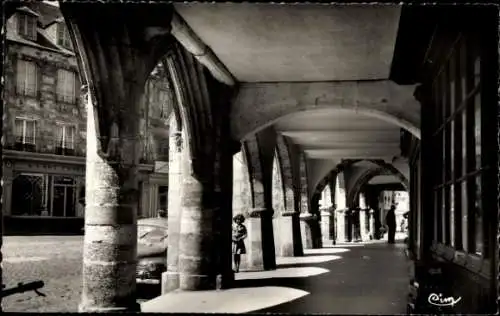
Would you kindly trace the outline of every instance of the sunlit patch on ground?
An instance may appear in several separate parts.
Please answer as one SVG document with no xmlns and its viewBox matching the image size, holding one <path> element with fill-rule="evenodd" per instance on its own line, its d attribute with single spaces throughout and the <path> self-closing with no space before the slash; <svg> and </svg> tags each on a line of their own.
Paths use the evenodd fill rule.
<svg viewBox="0 0 500 316">
<path fill-rule="evenodd" d="M 156 298 L 141 304 L 141 312 L 147 312 L 189 313 L 246 313 L 270 307 L 292 301 L 310 294 L 309 292 L 292 288 L 267 286 L 263 287 L 237 288 L 220 291 L 173 292 Z"/>
<path fill-rule="evenodd" d="M 324 268 L 316 267 L 292 267 L 288 268 L 279 268 L 275 270 L 264 271 L 252 272 L 242 272 L 235 274 L 235 280 L 259 279 L 278 278 L 294 278 L 309 277 L 318 275 L 330 272 L 330 270 Z"/>
<path fill-rule="evenodd" d="M 320 255 L 319 256 L 315 256 L 293 257 L 277 257 L 276 260 L 277 265 L 302 264 L 319 263 L 327 262 L 340 259 L 342 258 L 341 256 L 331 255 Z M 324 252 L 327 253 L 329 252 Z"/>
<path fill-rule="evenodd" d="M 332 254 L 343 253 L 351 251 L 350 249 L 344 248 L 336 247 L 334 248 L 328 248 L 310 249 L 306 249 L 304 250 L 304 254 L 308 255 L 311 254 Z M 300 257 L 295 257 L 298 258 Z"/>
<path fill-rule="evenodd" d="M 3 258 L 3 262 L 6 263 L 16 263 L 25 262 L 42 261 L 50 259 L 46 257 L 6 257 L 7 258 Z"/>
</svg>

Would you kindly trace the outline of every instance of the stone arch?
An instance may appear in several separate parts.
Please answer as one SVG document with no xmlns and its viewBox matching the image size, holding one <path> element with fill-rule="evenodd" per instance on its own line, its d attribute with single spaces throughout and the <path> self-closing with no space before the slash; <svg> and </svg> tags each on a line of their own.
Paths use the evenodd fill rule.
<svg viewBox="0 0 500 316">
<path fill-rule="evenodd" d="M 273 221 L 273 231 L 275 250 L 275 255 L 278 256 L 281 254 L 281 246 L 282 242 L 280 237 L 281 235 L 281 229 L 291 229 L 291 227 L 281 227 L 279 219 L 286 210 L 285 202 L 284 185 L 282 179 L 282 170 L 281 163 L 279 157 L 277 148 L 276 147 L 273 161 L 272 174 L 271 173 L 272 207 L 274 212 Z"/>
<path fill-rule="evenodd" d="M 286 201 L 284 192 L 283 173 L 280 159 L 277 148 L 273 159 L 272 184 L 272 206 L 275 214 L 280 213 L 286 210 Z"/>
<path fill-rule="evenodd" d="M 251 206 L 252 200 L 251 185 L 249 177 L 249 170 L 244 149 L 242 149 L 237 153 L 233 155 L 233 216 L 237 214 L 244 214 Z"/>
<path fill-rule="evenodd" d="M 352 188 L 348 193 L 347 202 L 349 203 L 346 205 L 355 205 L 354 201 L 356 200 L 360 193 L 363 186 L 372 178 L 378 175 L 394 175 L 401 179 L 401 175 L 399 176 L 393 172 L 395 171 L 390 169 L 385 166 L 377 166 L 379 167 L 369 169 L 362 173 L 356 180 Z M 407 186 L 402 183 L 406 190 L 407 190 Z M 400 174 L 399 171 L 395 170 Z"/>
<path fill-rule="evenodd" d="M 379 160 L 376 159 L 372 160 L 368 160 L 371 162 L 378 165 L 379 166 L 387 169 L 400 180 L 402 185 L 404 186 L 407 191 L 409 187 L 409 179 L 408 179 L 402 174 L 400 170 L 399 170 L 393 165 L 382 160 Z"/>
<path fill-rule="evenodd" d="M 316 186 L 314 191 L 312 195 L 313 199 L 315 199 L 319 200 L 319 198 L 324 188 L 336 178 L 338 174 L 342 173 L 346 168 L 355 163 L 361 161 L 361 159 L 356 159 L 354 160 L 344 160 L 340 163 L 323 178 Z M 336 189 L 332 187 L 333 191 Z"/>
<path fill-rule="evenodd" d="M 233 139 L 246 139 L 247 136 L 271 125 L 279 119 L 297 112 L 322 109 L 342 110 L 358 113 L 377 118 L 405 129 L 420 139 L 420 105 L 413 95 L 415 86 L 401 86 L 387 80 L 359 82 L 325 82 L 303 83 L 247 83 L 241 85 L 233 106 L 231 116 Z"/>
<path fill-rule="evenodd" d="M 265 201 L 265 197 L 263 173 L 260 156 L 258 137 L 255 134 L 253 137 L 243 142 L 243 146 L 242 150 L 244 154 L 248 169 L 249 179 L 251 194 L 251 208 L 257 208 L 264 209 L 266 206 Z"/>
<path fill-rule="evenodd" d="M 290 154 L 288 144 L 286 138 L 282 135 L 278 133 L 277 138 L 276 153 L 279 159 L 282 173 L 283 188 L 285 203 L 285 207 L 287 211 L 295 211 L 295 200 L 293 178 L 292 170 L 292 166 L 290 158 Z"/>
</svg>

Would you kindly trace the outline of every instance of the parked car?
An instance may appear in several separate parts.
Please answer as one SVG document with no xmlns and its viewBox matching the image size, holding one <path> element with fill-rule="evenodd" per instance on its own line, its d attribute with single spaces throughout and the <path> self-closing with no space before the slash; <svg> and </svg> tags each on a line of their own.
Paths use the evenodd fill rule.
<svg viewBox="0 0 500 316">
<path fill-rule="evenodd" d="M 167 218 L 146 218 L 138 220 L 138 246 L 136 278 L 137 283 L 156 284 L 160 284 L 162 273 L 166 271 L 167 245 Z"/>
</svg>

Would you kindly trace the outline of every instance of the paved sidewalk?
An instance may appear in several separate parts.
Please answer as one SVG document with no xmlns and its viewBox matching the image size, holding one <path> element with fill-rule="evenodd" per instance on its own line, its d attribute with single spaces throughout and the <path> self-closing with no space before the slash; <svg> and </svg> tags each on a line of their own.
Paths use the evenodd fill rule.
<svg viewBox="0 0 500 316">
<path fill-rule="evenodd" d="M 402 243 L 391 245 L 383 242 L 359 243 L 331 246 L 327 248 L 306 250 L 304 257 L 277 258 L 278 270 L 271 271 L 238 273 L 236 277 L 236 287 L 228 290 L 219 291 L 177 292 L 158 297 L 142 304 L 142 312 L 203 313 L 245 313 L 249 312 L 306 314 L 315 313 L 348 314 L 404 314 L 406 310 L 406 299 L 408 284 L 407 263 L 403 251 L 404 247 Z"/>
</svg>

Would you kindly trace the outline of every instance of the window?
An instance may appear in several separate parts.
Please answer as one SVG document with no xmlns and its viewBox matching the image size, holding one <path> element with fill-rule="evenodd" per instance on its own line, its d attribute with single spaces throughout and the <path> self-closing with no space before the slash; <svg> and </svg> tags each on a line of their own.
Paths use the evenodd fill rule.
<svg viewBox="0 0 500 316">
<path fill-rule="evenodd" d="M 15 131 L 16 143 L 33 145 L 35 144 L 36 128 L 36 122 L 33 120 L 19 118 L 15 120 Z"/>
<path fill-rule="evenodd" d="M 18 60 L 17 65 L 17 91 L 19 94 L 33 97 L 37 97 L 37 65 L 33 62 L 28 61 L 24 60 Z"/>
<path fill-rule="evenodd" d="M 18 13 L 17 20 L 17 24 L 18 34 L 28 39 L 32 40 L 36 40 L 36 17 L 30 16 L 26 14 L 20 13 Z"/>
<path fill-rule="evenodd" d="M 71 49 L 71 42 L 69 33 L 66 24 L 61 22 L 57 24 L 57 44 L 69 49 Z"/>
<path fill-rule="evenodd" d="M 57 127 L 56 146 L 56 150 L 58 150 L 57 154 L 70 154 L 74 148 L 75 126 L 69 125 L 60 125 Z"/>
<path fill-rule="evenodd" d="M 482 92 L 480 80 L 480 67 L 481 61 L 478 49 L 473 49 L 478 44 L 471 39 L 462 36 L 454 47 L 449 59 L 434 81 L 432 91 L 436 109 L 436 117 L 433 136 L 434 152 L 439 156 L 442 168 L 441 173 L 435 176 L 434 181 L 435 214 L 436 224 L 435 228 L 436 240 L 457 249 L 478 255 L 484 255 L 483 242 L 483 231 L 482 177 L 485 166 L 481 157 L 481 139 L 482 135 L 481 116 L 481 100 Z"/>
<path fill-rule="evenodd" d="M 20 173 L 15 176 L 12 183 L 12 197 L 11 214 L 15 216 L 43 216 L 46 212 L 47 187 L 46 176 L 42 174 L 38 174 Z"/>
<path fill-rule="evenodd" d="M 76 103 L 75 90 L 75 72 L 59 69 L 57 73 L 57 100 L 66 103 Z"/>
</svg>

